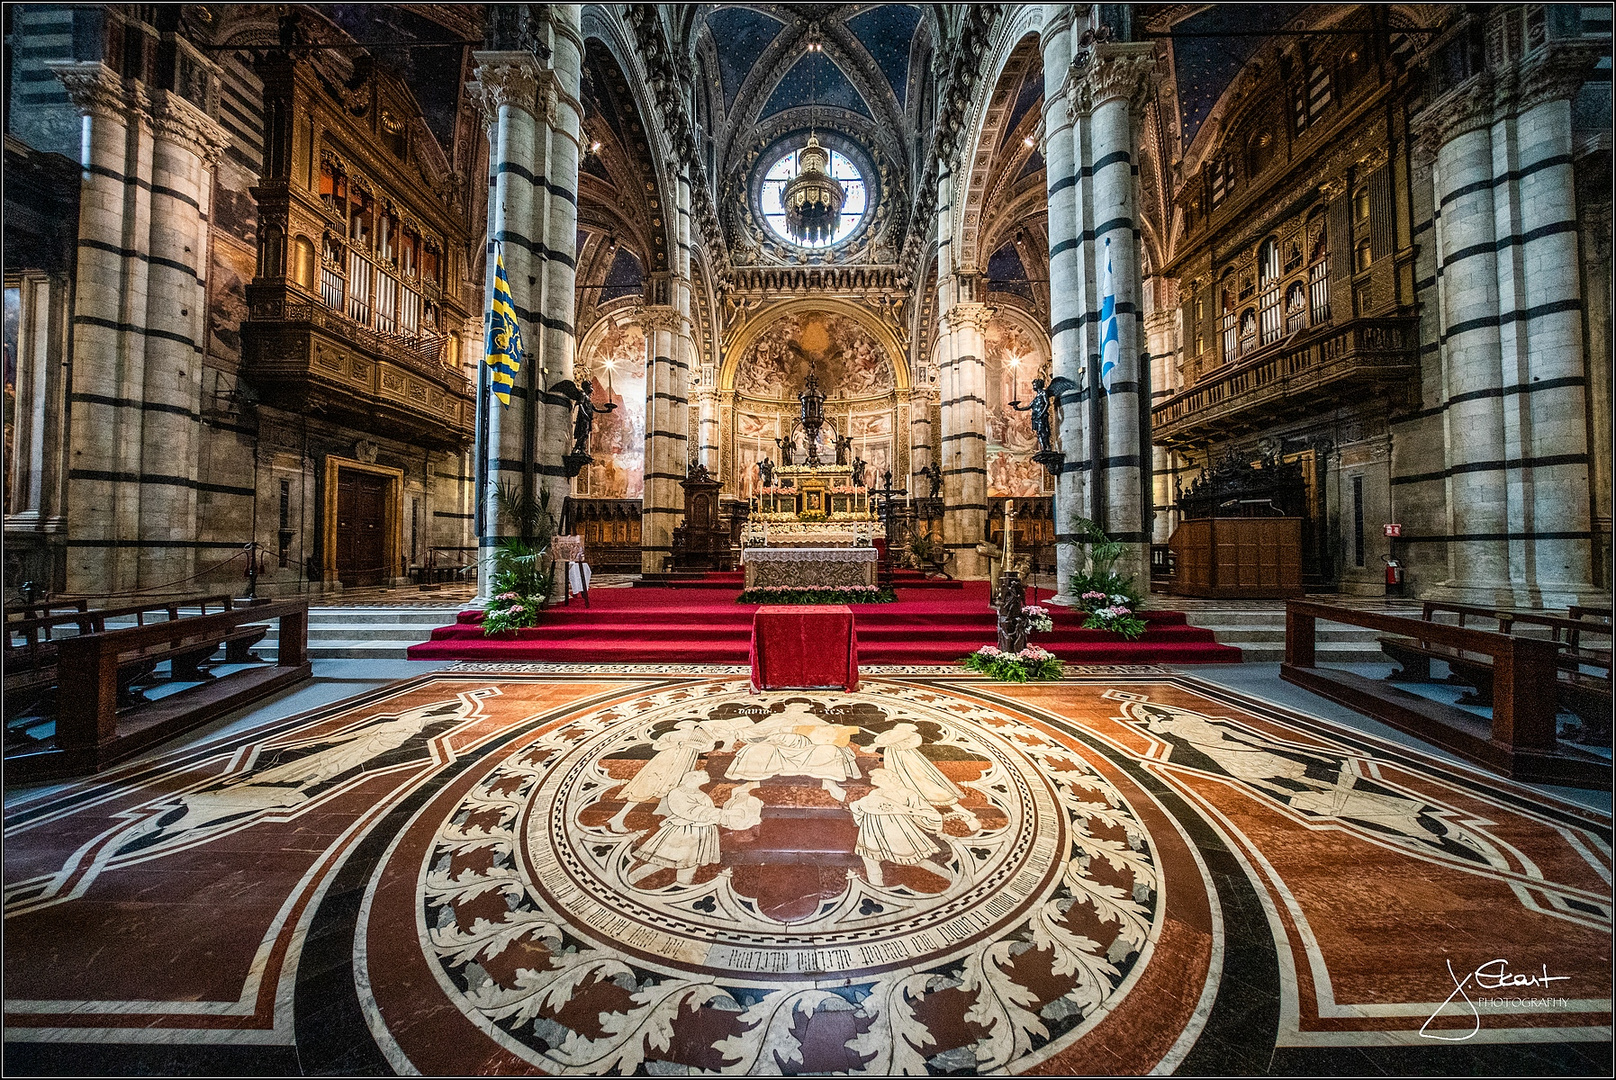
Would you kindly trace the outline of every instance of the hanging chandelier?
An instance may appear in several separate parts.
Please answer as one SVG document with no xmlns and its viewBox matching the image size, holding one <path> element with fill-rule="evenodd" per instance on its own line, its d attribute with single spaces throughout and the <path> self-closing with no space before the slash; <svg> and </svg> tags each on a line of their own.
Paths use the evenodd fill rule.
<svg viewBox="0 0 1616 1080">
<path fill-rule="evenodd" d="M 844 189 L 829 173 L 829 153 L 819 144 L 816 134 L 811 132 L 807 145 L 799 154 L 799 172 L 786 185 L 782 197 L 787 229 L 793 238 L 804 244 L 819 244 L 829 241 L 835 234 L 845 197 Z"/>
</svg>

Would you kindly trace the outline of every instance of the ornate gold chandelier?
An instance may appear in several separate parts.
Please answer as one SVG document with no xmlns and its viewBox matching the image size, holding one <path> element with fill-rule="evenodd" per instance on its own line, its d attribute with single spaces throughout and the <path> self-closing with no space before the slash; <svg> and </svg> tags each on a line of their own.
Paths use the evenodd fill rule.
<svg viewBox="0 0 1616 1080">
<path fill-rule="evenodd" d="M 845 198 L 843 187 L 829 173 L 829 153 L 819 144 L 816 134 L 811 132 L 807 145 L 799 156 L 799 172 L 786 185 L 782 198 L 787 228 L 792 237 L 803 243 L 816 244 L 827 242 L 834 236 Z"/>
</svg>

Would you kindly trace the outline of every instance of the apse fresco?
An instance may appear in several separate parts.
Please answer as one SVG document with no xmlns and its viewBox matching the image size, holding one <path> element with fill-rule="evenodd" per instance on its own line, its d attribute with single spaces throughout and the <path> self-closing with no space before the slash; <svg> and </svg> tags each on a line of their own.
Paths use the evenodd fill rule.
<svg viewBox="0 0 1616 1080">
<path fill-rule="evenodd" d="M 646 350 L 644 332 L 636 323 L 614 325 L 586 345 L 586 352 L 577 365 L 577 372 L 594 380 L 592 397 L 597 407 L 589 452 L 595 461 L 579 475 L 578 494 L 601 498 L 642 498 L 644 489 Z M 604 411 L 607 403 L 618 406 L 610 411 Z"/>
<path fill-rule="evenodd" d="M 804 312 L 783 316 L 751 344 L 736 369 L 735 390 L 754 397 L 796 400 L 812 363 L 822 390 L 829 398 L 862 396 L 890 392 L 895 384 L 891 363 L 882 345 L 856 320 L 844 315 L 822 312 Z"/>
<path fill-rule="evenodd" d="M 774 443 L 778 426 L 777 416 L 737 412 L 735 426 L 735 455 L 736 479 L 735 492 L 739 497 L 749 499 L 758 494 L 761 486 L 757 462 L 766 455 L 778 465 L 781 457 Z"/>
<path fill-rule="evenodd" d="M 890 468 L 895 474 L 893 482 L 896 487 L 904 487 L 904 482 L 894 462 L 892 453 L 893 415 L 889 412 L 856 415 L 850 418 L 848 432 L 853 441 L 848 461 L 852 462 L 854 454 L 867 463 L 866 482 L 870 487 L 880 486 L 882 474 Z"/>
<path fill-rule="evenodd" d="M 987 377 L 988 488 L 990 497 L 1032 497 L 1053 489 L 1043 468 L 1032 459 L 1038 448 L 1028 412 L 1015 410 L 1009 403 L 1017 400 L 1024 408 L 1033 401 L 1032 379 L 1049 377 L 1045 346 L 1033 334 L 1016 323 L 998 317 L 989 323 L 984 334 Z"/>
</svg>

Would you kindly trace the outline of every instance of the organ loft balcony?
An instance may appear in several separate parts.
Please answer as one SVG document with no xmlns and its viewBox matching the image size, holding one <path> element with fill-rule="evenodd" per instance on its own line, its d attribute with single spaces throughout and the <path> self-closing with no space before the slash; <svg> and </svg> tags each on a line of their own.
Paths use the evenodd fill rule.
<svg viewBox="0 0 1616 1080">
<path fill-rule="evenodd" d="M 442 450 L 468 445 L 474 432 L 474 401 L 471 384 L 459 369 L 455 338 L 419 327 L 408 333 L 391 333 L 376 327 L 374 314 L 364 321 L 289 282 L 259 281 L 248 288 L 249 319 L 243 323 L 244 377 L 267 404 L 324 415 L 358 430 Z"/>
<path fill-rule="evenodd" d="M 1344 402 L 1374 396 L 1386 397 L 1395 405 L 1410 402 L 1418 372 L 1417 315 L 1400 316 L 1356 319 L 1340 324 L 1329 323 L 1261 349 L 1206 373 L 1197 382 L 1152 408 L 1153 442 L 1175 448 L 1201 446 L 1337 407 Z"/>
</svg>

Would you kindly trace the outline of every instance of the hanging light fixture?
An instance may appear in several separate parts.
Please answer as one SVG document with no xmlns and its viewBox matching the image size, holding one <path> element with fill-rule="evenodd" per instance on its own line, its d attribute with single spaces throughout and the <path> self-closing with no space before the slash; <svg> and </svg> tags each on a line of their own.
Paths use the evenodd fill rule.
<svg viewBox="0 0 1616 1080">
<path fill-rule="evenodd" d="M 834 236 L 845 199 L 845 192 L 840 183 L 831 176 L 829 154 L 819 143 L 816 134 L 811 132 L 806 147 L 799 153 L 799 171 L 787 184 L 782 196 L 787 228 L 792 237 L 805 244 L 819 244 L 827 242 Z"/>
</svg>

